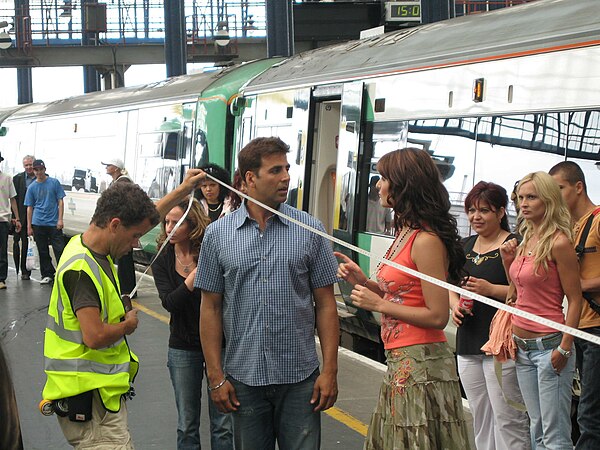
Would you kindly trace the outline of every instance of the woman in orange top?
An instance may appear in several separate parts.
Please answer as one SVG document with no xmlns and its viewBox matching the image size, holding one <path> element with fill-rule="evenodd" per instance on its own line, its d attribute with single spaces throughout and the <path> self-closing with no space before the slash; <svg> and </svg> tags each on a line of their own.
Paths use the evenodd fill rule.
<svg viewBox="0 0 600 450">
<path fill-rule="evenodd" d="M 382 314 L 381 336 L 385 347 L 388 369 L 382 384 L 378 404 L 372 417 L 365 446 L 367 450 L 416 449 L 422 450 L 455 449 L 464 450 L 470 448 L 465 424 L 454 356 L 443 331 L 449 319 L 449 303 L 447 290 L 385 265 L 379 265 L 375 280 L 369 279 L 353 261 L 339 253 L 335 254 L 344 261 L 339 265 L 338 276 L 355 285 L 351 297 L 355 306 Z M 465 259 L 454 218 L 451 214 L 448 194 L 440 179 L 440 174 L 428 153 L 420 149 L 408 148 L 386 154 L 378 161 L 377 168 L 381 176 L 378 186 L 381 206 L 393 208 L 396 237 L 385 258 L 438 279 L 458 282 Z"/>
</svg>

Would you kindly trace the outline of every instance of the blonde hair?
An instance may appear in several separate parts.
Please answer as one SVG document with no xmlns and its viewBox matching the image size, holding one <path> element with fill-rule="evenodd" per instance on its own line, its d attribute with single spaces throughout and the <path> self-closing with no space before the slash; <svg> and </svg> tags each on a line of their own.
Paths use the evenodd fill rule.
<svg viewBox="0 0 600 450">
<path fill-rule="evenodd" d="M 530 182 L 533 184 L 540 199 L 545 204 L 545 212 L 541 223 L 538 230 L 539 236 L 539 240 L 537 244 L 537 249 L 534 261 L 534 270 L 536 274 L 541 265 L 547 273 L 548 267 L 548 262 L 551 258 L 552 249 L 556 233 L 561 232 L 573 243 L 573 237 L 571 225 L 571 216 L 567 206 L 560 192 L 560 188 L 554 179 L 549 174 L 539 171 L 527 175 L 519 182 L 517 192 L 519 192 L 523 184 Z M 520 211 L 519 216 L 521 220 L 517 232 L 523 236 L 523 240 L 520 246 L 519 254 L 523 253 L 529 240 L 533 237 L 533 222 L 522 217 Z"/>
</svg>

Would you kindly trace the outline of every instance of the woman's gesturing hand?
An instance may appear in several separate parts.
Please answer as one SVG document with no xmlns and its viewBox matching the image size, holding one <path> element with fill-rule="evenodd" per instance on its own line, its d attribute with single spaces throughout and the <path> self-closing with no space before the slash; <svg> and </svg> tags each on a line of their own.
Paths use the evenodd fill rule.
<svg viewBox="0 0 600 450">
<path fill-rule="evenodd" d="M 500 246 L 500 251 L 503 262 L 509 266 L 515 258 L 518 245 L 519 245 L 518 240 L 514 238 L 507 241 Z"/>
<path fill-rule="evenodd" d="M 334 252 L 334 255 L 338 258 L 342 260 L 338 267 L 337 276 L 343 279 L 349 283 L 353 285 L 362 285 L 368 280 L 358 265 L 354 262 L 347 256 L 339 252 Z"/>
</svg>

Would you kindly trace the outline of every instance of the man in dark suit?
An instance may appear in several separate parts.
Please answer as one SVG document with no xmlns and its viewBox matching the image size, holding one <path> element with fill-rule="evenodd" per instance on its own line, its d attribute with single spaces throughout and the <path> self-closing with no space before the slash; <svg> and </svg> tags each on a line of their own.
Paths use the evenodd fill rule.
<svg viewBox="0 0 600 450">
<path fill-rule="evenodd" d="M 28 187 L 36 178 L 33 169 L 33 162 L 36 158 L 32 155 L 26 155 L 23 159 L 24 172 L 18 174 L 13 177 L 13 181 L 17 194 L 16 199 L 20 218 L 27 218 L 27 208 L 24 204 L 25 195 Z M 16 255 L 20 253 L 20 267 L 22 280 L 30 280 L 31 271 L 27 270 L 26 265 L 26 259 L 28 247 L 28 243 L 27 226 L 23 226 L 19 233 L 15 233 L 13 237 L 13 254 Z"/>
</svg>

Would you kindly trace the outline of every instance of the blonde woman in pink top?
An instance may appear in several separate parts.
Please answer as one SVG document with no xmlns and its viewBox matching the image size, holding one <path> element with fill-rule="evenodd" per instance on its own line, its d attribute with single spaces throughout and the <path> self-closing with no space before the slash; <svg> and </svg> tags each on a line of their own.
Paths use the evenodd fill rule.
<svg viewBox="0 0 600 450">
<path fill-rule="evenodd" d="M 518 232 L 524 237 L 520 246 L 515 238 L 503 244 L 501 250 L 504 266 L 510 279 L 517 289 L 517 308 L 577 329 L 582 305 L 582 298 L 577 259 L 572 242 L 571 218 L 557 183 L 546 172 L 535 172 L 524 177 L 518 185 L 518 202 L 522 219 Z M 575 364 L 573 349 L 573 336 L 559 332 L 547 326 L 514 315 L 513 320 L 513 336 L 518 348 L 516 365 L 518 380 L 530 419 L 531 434 L 536 449 L 557 450 L 572 449 L 570 412 L 572 382 Z M 568 311 L 565 318 L 562 307 L 565 294 L 568 302 Z"/>
</svg>

